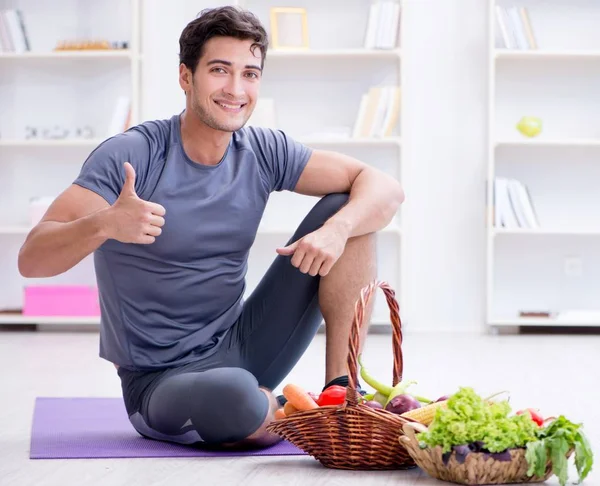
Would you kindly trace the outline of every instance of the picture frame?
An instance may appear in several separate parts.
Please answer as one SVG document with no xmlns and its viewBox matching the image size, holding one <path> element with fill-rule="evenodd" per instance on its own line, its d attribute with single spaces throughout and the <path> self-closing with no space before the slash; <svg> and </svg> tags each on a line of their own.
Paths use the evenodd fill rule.
<svg viewBox="0 0 600 486">
<path fill-rule="evenodd" d="M 271 39 L 272 48 L 276 50 L 304 50 L 309 48 L 307 13 L 306 9 L 301 7 L 274 7 L 270 9 Z"/>
</svg>

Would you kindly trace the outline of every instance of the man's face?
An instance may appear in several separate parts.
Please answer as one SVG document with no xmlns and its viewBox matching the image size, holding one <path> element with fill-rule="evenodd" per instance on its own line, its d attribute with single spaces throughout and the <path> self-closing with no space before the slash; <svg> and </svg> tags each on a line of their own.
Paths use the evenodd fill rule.
<svg viewBox="0 0 600 486">
<path fill-rule="evenodd" d="M 253 111 L 258 95 L 261 77 L 261 52 L 257 47 L 253 52 L 249 49 L 253 41 L 224 37 L 214 37 L 205 44 L 203 56 L 199 61 L 193 78 L 188 70 L 187 77 L 187 90 L 191 108 L 201 121 L 213 129 L 222 131 L 231 132 L 238 130 L 246 123 Z"/>
</svg>

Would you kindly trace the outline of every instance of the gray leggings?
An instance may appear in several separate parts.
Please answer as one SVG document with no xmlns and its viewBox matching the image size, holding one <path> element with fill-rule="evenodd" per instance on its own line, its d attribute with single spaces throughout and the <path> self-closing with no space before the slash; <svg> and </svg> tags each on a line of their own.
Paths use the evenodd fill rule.
<svg viewBox="0 0 600 486">
<path fill-rule="evenodd" d="M 265 419 L 269 409 L 268 399 L 258 386 L 275 389 L 299 360 L 316 334 L 322 320 L 318 299 L 319 278 L 302 273 L 290 263 L 291 257 L 277 256 L 260 283 L 246 302 L 243 312 L 216 353 L 201 361 L 157 372 L 141 373 L 119 369 L 126 406 L 132 424 L 140 434 L 149 438 L 186 444 L 201 443 L 212 445 L 240 441 L 255 432 Z M 294 241 L 317 229 L 347 202 L 348 194 L 331 194 L 321 199 L 305 218 L 290 241 Z"/>
</svg>

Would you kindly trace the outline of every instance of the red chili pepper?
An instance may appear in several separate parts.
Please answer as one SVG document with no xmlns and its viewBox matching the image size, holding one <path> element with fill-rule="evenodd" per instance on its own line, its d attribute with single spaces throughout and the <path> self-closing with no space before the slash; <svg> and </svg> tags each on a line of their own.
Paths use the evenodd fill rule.
<svg viewBox="0 0 600 486">
<path fill-rule="evenodd" d="M 538 411 L 532 408 L 528 408 L 526 409 L 517 411 L 515 414 L 520 415 L 528 411 L 531 417 L 531 418 L 538 426 L 542 426 L 544 423 L 544 418 L 540 415 Z"/>
<path fill-rule="evenodd" d="M 340 405 L 344 403 L 346 396 L 346 387 L 341 386 L 337 385 L 332 385 L 324 390 L 320 395 L 317 401 L 317 405 L 321 406 Z"/>
</svg>

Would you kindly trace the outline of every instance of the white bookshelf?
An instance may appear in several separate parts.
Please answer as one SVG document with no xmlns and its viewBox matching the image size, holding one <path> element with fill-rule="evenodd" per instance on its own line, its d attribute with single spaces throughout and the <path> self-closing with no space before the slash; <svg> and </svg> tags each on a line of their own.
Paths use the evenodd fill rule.
<svg viewBox="0 0 600 486">
<path fill-rule="evenodd" d="M 27 140 L 17 128 L 31 122 L 18 109 L 39 103 L 42 98 L 55 102 L 55 112 L 74 113 L 81 119 L 92 113 L 94 127 L 106 125 L 109 114 L 106 109 L 122 87 L 129 87 L 134 103 L 134 122 L 169 117 L 184 109 L 184 101 L 177 83 L 178 38 L 184 25 L 204 8 L 230 2 L 216 2 L 184 0 L 171 4 L 156 0 L 132 1 L 104 0 L 91 5 L 81 0 L 60 0 L 51 6 L 54 11 L 65 10 L 66 19 L 50 29 L 44 29 L 44 37 L 31 52 L 0 54 L 0 104 L 7 100 L 12 119 L 0 117 L 0 170 L 19 181 L 0 195 L 0 204 L 14 204 L 18 209 L 0 218 L 0 246 L 5 250 L 0 269 L 6 277 L 2 286 L 7 290 L 0 298 L 0 324 L 97 324 L 99 319 L 84 317 L 31 317 L 10 311 L 19 307 L 23 285 L 58 283 L 95 285 L 95 278 L 91 256 L 63 275 L 50 279 L 22 279 L 16 267 L 18 250 L 30 228 L 27 219 L 27 201 L 34 196 L 56 195 L 77 176 L 84 158 L 107 137 L 98 129 L 91 139 Z M 402 174 L 401 116 L 395 133 L 386 137 L 349 137 L 357 115 L 362 94 L 372 86 L 390 83 L 402 86 L 401 48 L 366 49 L 363 44 L 370 4 L 361 0 L 322 2 L 303 0 L 298 3 L 308 9 L 310 49 L 294 51 L 269 50 L 260 96 L 274 98 L 277 125 L 308 146 L 343 152 L 363 160 L 400 179 Z M 277 193 L 272 195 L 250 256 L 247 293 L 251 292 L 276 255 L 275 249 L 284 244 L 317 199 L 289 193 Z M 127 32 L 130 49 L 116 52 L 52 52 L 46 45 L 55 43 L 70 28 L 80 32 L 97 32 L 119 12 L 118 21 L 108 32 Z M 391 283 L 401 301 L 402 220 L 400 214 L 379 236 L 379 276 Z M 22 7 L 33 36 L 50 6 L 35 10 L 33 0 L 0 0 L 0 8 Z M 239 0 L 240 4 L 256 13 L 270 33 L 269 8 L 281 5 L 271 0 Z M 389 325 L 389 313 L 385 300 L 379 295 L 373 323 Z M 44 92 L 29 101 L 17 84 L 32 74 L 36 76 L 28 84 Z M 35 123 L 50 124 L 44 109 Z M 84 98 L 89 91 L 96 93 L 93 102 Z M 154 35 L 156 24 L 162 25 L 161 36 Z M 63 121 L 69 125 L 78 122 L 76 118 Z M 65 83 L 65 73 L 73 76 Z M 65 104 L 71 109 L 59 110 Z M 281 205 L 291 203 L 284 211 Z"/>
<path fill-rule="evenodd" d="M 55 197 L 74 180 L 88 154 L 112 133 L 109 128 L 118 96 L 127 96 L 130 100 L 131 124 L 140 122 L 140 30 L 141 0 L 103 0 L 99 2 L 88 2 L 81 0 L 58 0 L 54 2 L 38 2 L 34 0 L 0 0 L 0 10 L 19 9 L 23 14 L 30 49 L 24 52 L 0 52 L 0 179 L 3 183 L 0 192 L 0 204 L 5 208 L 0 219 L 0 274 L 2 278 L 0 297 L 0 324 L 46 323 L 51 324 L 89 324 L 98 322 L 98 318 L 80 317 L 31 317 L 10 311 L 22 308 L 24 286 L 32 284 L 63 284 L 96 285 L 92 257 L 87 258 L 66 274 L 48 279 L 25 279 L 20 276 L 17 266 L 18 252 L 30 228 L 29 201 L 35 197 Z M 61 40 L 90 39 L 106 39 L 112 42 L 127 42 L 126 48 L 111 50 L 54 50 Z M 32 139 L 25 127 L 36 127 L 37 135 Z"/>
<path fill-rule="evenodd" d="M 600 6 L 589 0 L 523 0 L 517 1 L 489 0 L 489 116 L 486 229 L 487 233 L 486 323 L 492 330 L 507 326 L 600 326 L 600 308 L 597 301 L 600 272 L 600 196 L 594 183 L 600 176 L 600 167 L 597 163 L 600 152 L 600 114 L 595 105 L 600 74 L 600 32 L 596 28 L 600 19 Z M 537 44 L 537 48 L 507 48 L 496 15 L 496 7 L 526 7 Z M 496 220 L 498 204 L 503 212 L 505 202 L 494 193 L 496 177 L 521 182 L 529 193 L 538 224 L 528 225 L 519 206 L 525 204 L 516 196 L 509 200 L 521 216 L 507 217 L 506 226 Z M 530 139 L 519 132 L 515 127 L 523 115 L 542 118 L 542 132 Z M 550 312 L 550 317 L 522 317 L 522 312 Z"/>
</svg>

